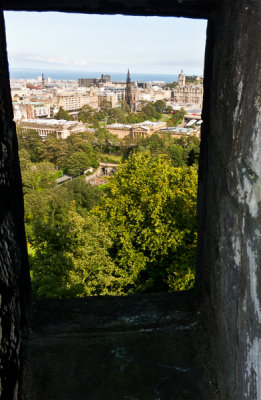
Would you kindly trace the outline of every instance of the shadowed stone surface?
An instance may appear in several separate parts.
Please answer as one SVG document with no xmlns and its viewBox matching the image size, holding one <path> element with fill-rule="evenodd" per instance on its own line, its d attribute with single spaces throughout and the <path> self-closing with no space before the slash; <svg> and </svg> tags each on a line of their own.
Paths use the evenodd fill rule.
<svg viewBox="0 0 261 400">
<path fill-rule="evenodd" d="M 2 0 L 2 7 L 7 10 L 50 11 L 80 12 L 94 14 L 94 13 L 111 14 L 142 15 L 148 16 L 152 15 L 165 16 L 178 16 L 200 18 L 208 18 L 213 15 L 216 5 L 216 0 L 164 0 L 160 1 L 156 0 L 87 0 L 54 0 L 39 0 L 35 1 L 29 0 L 23 0 L 23 2 L 16 0 Z"/>
<path fill-rule="evenodd" d="M 179 296 L 167 294 L 148 295 L 124 297 L 88 298 L 83 300 L 65 301 L 37 301 L 33 308 L 30 339 L 26 349 L 26 364 L 24 380 L 25 398 L 29 400 L 106 400 L 129 399 L 134 400 L 217 400 L 216 389 L 207 366 L 208 357 L 204 335 L 201 329 L 190 298 L 183 294 Z"/>
<path fill-rule="evenodd" d="M 261 400 L 261 209 L 261 39 L 261 0 L 220 0 L 215 21 L 209 21 L 207 40 L 205 75 L 204 124 L 202 129 L 201 158 L 199 185 L 200 221 L 199 258 L 202 311 L 209 329 L 208 333 L 220 391 L 224 400 Z"/>
<path fill-rule="evenodd" d="M 209 18 L 204 79 L 204 102 L 199 182 L 199 256 L 197 280 L 200 289 L 198 295 L 212 355 L 212 365 L 215 370 L 222 400 L 261 400 L 261 392 L 261 151 L 261 0 L 89 0 L 46 0 L 32 1 L 2 0 L 1 9 L 52 10 L 137 15 L 166 15 Z M 31 400 L 125 399 L 138 400 L 196 399 L 216 400 L 205 367 L 206 355 L 203 338 L 190 303 L 191 299 L 182 298 L 158 302 L 146 296 L 142 299 L 96 299 L 74 302 L 39 302 L 34 305 L 31 340 L 28 345 L 28 363 L 25 371 L 27 398 Z M 0 230 L 0 280 L 1 300 L 0 397 L 6 400 L 17 400 L 19 395 L 20 364 L 20 330 L 26 315 L 29 289 L 29 279 L 23 222 L 23 205 L 16 136 L 12 113 L 4 23 L 2 14 L 0 20 Z"/>
<path fill-rule="evenodd" d="M 10 95 L 8 66 L 6 52 L 5 31 L 3 15 L 0 11 L 0 128 L 0 344 L 0 398 L 4 400 L 17 399 L 19 395 L 20 368 L 21 364 L 20 353 L 20 329 L 25 321 L 25 306 L 30 290 L 29 273 L 23 218 L 23 204 L 22 189 L 19 166 L 15 125 L 13 121 L 12 104 Z"/>
</svg>

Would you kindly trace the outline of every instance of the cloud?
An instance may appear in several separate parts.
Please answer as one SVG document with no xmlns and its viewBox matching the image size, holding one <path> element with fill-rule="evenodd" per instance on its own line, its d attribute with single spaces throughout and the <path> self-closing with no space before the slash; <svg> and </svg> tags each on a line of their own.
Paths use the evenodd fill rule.
<svg viewBox="0 0 261 400">
<path fill-rule="evenodd" d="M 42 55 L 28 54 L 21 53 L 19 54 L 10 54 L 9 57 L 9 61 L 12 63 L 25 65 L 26 64 L 30 64 L 31 66 L 37 64 L 37 65 L 42 64 L 40 65 L 60 66 L 81 67 L 90 65 L 90 63 L 85 59 L 78 58 L 58 57 L 46 55 Z"/>
</svg>

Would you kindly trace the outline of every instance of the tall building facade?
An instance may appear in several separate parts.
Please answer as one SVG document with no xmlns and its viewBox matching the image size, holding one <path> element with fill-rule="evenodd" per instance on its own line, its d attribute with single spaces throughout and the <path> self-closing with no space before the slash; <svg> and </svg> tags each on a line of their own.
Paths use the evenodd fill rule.
<svg viewBox="0 0 261 400">
<path fill-rule="evenodd" d="M 199 106 L 200 107 L 202 107 L 203 99 L 203 84 L 199 82 L 201 81 L 199 77 L 196 78 L 197 82 L 193 84 L 191 83 L 186 83 L 186 77 L 182 70 L 178 77 L 178 85 L 173 89 L 172 94 L 172 100 L 177 103 L 182 104 L 195 104 Z"/>
</svg>

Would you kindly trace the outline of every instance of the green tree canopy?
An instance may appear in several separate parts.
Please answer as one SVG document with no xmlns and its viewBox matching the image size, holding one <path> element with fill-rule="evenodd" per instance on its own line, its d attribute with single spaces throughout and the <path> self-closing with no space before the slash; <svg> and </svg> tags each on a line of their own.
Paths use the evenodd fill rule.
<svg viewBox="0 0 261 400">
<path fill-rule="evenodd" d="M 115 123 L 115 122 L 122 123 L 126 123 L 126 116 L 124 111 L 120 108 L 111 108 L 109 111 L 109 115 L 108 124 Z"/>
<path fill-rule="evenodd" d="M 78 120 L 83 122 L 85 123 L 94 121 L 93 120 L 93 116 L 92 118 L 94 111 L 89 105 L 84 105 L 81 109 L 78 114 Z"/>
<path fill-rule="evenodd" d="M 69 157 L 67 165 L 67 171 L 69 175 L 73 176 L 77 176 L 83 174 L 83 172 L 91 166 L 93 162 L 92 158 L 87 154 L 82 151 L 81 151 L 73 153 L 70 157 Z"/>
<path fill-rule="evenodd" d="M 101 111 L 106 112 L 108 112 L 111 108 L 111 102 L 107 100 L 104 98 L 102 98 L 100 102 L 100 107 Z"/>
<path fill-rule="evenodd" d="M 72 116 L 68 113 L 69 112 L 65 110 L 61 107 L 59 107 L 59 109 L 58 113 L 55 114 L 53 118 L 55 119 L 62 120 L 69 120 L 67 121 L 73 120 Z"/>
<path fill-rule="evenodd" d="M 146 138 L 140 138 L 135 149 L 135 151 L 139 152 L 142 151 L 142 152 L 146 151 L 150 153 L 150 154 L 154 156 L 162 154 L 165 152 L 165 146 L 164 139 L 159 136 L 160 135 L 154 134 Z"/>
<path fill-rule="evenodd" d="M 164 87 L 175 88 L 178 84 L 178 82 L 176 81 L 174 81 L 170 83 L 166 83 L 164 86 Z"/>
<path fill-rule="evenodd" d="M 55 135 L 48 135 L 44 142 L 43 141 L 42 151 L 40 157 L 41 160 L 46 161 L 52 162 L 54 164 L 59 168 L 60 168 L 64 167 L 67 161 L 69 154 L 69 147 L 66 141 L 62 139 L 58 139 Z"/>
<path fill-rule="evenodd" d="M 159 113 L 163 113 L 166 109 L 166 105 L 164 101 L 160 100 L 157 100 L 154 104 L 154 106 L 155 110 Z"/>
<path fill-rule="evenodd" d="M 184 149 L 180 146 L 176 144 L 173 143 L 168 147 L 167 152 L 171 159 L 172 163 L 175 167 L 184 167 L 185 165 L 184 153 Z M 191 163 L 190 165 L 192 165 Z"/>
<path fill-rule="evenodd" d="M 161 114 L 155 110 L 154 103 L 149 102 L 148 104 L 144 106 L 141 110 L 141 112 L 144 116 L 144 119 L 151 120 L 155 119 L 157 120 L 161 118 Z"/>
<path fill-rule="evenodd" d="M 43 142 L 41 138 L 36 130 L 25 130 L 21 127 L 17 127 L 17 135 L 18 139 L 19 151 L 24 150 L 26 150 L 30 157 L 30 159 L 33 163 L 38 162 L 40 161 L 40 157 L 42 150 L 43 146 Z"/>
<path fill-rule="evenodd" d="M 121 285 L 117 268 L 112 261 L 107 250 L 111 244 L 111 240 L 106 226 L 95 216 L 82 216 L 76 213 L 73 202 L 70 207 L 65 209 L 51 208 L 48 211 L 45 220 L 37 219 L 34 222 L 29 240 L 34 249 L 34 254 L 31 258 L 32 278 L 33 293 L 37 296 L 44 297 L 80 297 L 90 295 L 121 294 Z"/>
<path fill-rule="evenodd" d="M 94 212 L 108 225 L 113 244 L 110 253 L 122 272 L 122 277 L 125 292 L 132 292 L 166 290 L 170 281 L 173 289 L 176 285 L 170 279 L 169 274 L 175 278 L 172 266 L 177 264 L 180 251 L 191 250 L 194 255 L 193 261 L 188 265 L 184 257 L 181 269 L 184 277 L 195 268 L 195 254 L 192 250 L 197 230 L 196 203 L 197 181 L 197 171 L 193 168 L 176 168 L 163 156 L 153 157 L 143 152 L 130 157 L 125 164 L 120 167 L 118 172 L 108 185 L 108 191 L 101 204 Z"/>
<path fill-rule="evenodd" d="M 182 123 L 184 118 L 185 113 L 186 115 L 186 111 L 183 107 L 179 109 L 181 110 L 175 110 L 171 117 L 170 118 L 167 122 L 167 125 L 170 126 L 176 126 Z"/>
<path fill-rule="evenodd" d="M 57 178 L 57 172 L 53 164 L 48 162 L 40 162 L 42 163 L 35 164 L 29 163 L 25 169 L 22 169 L 22 179 L 23 189 L 24 193 L 28 193 L 32 190 L 41 191 L 48 188 L 55 186 L 55 182 Z"/>
</svg>

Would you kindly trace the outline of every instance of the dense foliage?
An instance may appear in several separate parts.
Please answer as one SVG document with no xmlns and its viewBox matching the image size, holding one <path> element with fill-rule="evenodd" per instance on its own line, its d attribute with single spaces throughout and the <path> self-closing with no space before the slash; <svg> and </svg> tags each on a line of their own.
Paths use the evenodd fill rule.
<svg viewBox="0 0 261 400">
<path fill-rule="evenodd" d="M 61 120 L 65 120 L 69 121 L 73 120 L 73 117 L 68 113 L 69 112 L 65 110 L 61 107 L 59 107 L 58 113 L 55 114 L 53 118 L 56 119 Z"/>
<path fill-rule="evenodd" d="M 43 141 L 35 131 L 25 132 L 18 128 L 19 152 L 24 192 L 25 212 L 25 220 L 32 277 L 33 292 L 35 296 L 67 297 L 108 294 L 113 295 L 157 291 L 168 291 L 188 289 L 193 286 L 194 278 L 197 223 L 196 211 L 197 167 L 199 151 L 199 141 L 196 137 L 176 139 L 167 134 L 161 137 L 156 134 L 133 143 L 130 139 L 120 140 L 100 126 L 93 133 L 85 132 L 72 135 L 64 140 L 51 135 Z M 116 173 L 105 186 L 93 187 L 86 182 L 83 172 L 90 167 L 97 167 L 99 161 L 119 163 L 123 160 Z M 153 114 L 155 119 L 164 109 L 165 104 L 157 101 L 152 108 L 150 102 L 142 109 L 143 116 Z M 106 109 L 107 118 L 120 118 L 121 113 L 131 114 L 124 105 L 121 109 Z M 59 187 L 56 180 L 65 173 L 70 174 L 73 179 Z M 82 111 L 93 117 L 93 113 L 88 107 Z"/>
<path fill-rule="evenodd" d="M 194 255 L 195 245 L 195 237 L 197 228 L 196 213 L 196 199 L 197 173 L 194 167 L 186 168 L 175 167 L 163 156 L 152 157 L 146 153 L 140 153 L 129 158 L 127 162 L 121 166 L 115 177 L 111 180 L 107 189 L 107 194 L 102 200 L 102 204 L 93 211 L 108 226 L 113 245 L 110 250 L 110 254 L 121 271 L 124 288 L 124 292 L 136 292 L 168 290 L 168 280 L 175 289 L 174 277 L 176 264 L 180 266 L 180 273 L 185 276 L 190 275 L 194 265 L 191 261 L 191 257 L 179 257 L 186 250 Z M 189 285 L 190 287 L 193 279 L 191 276 Z"/>
<path fill-rule="evenodd" d="M 109 101 L 103 100 L 101 104 L 101 111 L 96 112 L 88 105 L 83 106 L 79 113 L 78 118 L 82 122 L 90 124 L 97 128 L 101 122 L 108 124 L 117 123 L 127 124 L 138 123 L 143 122 L 147 120 L 156 121 L 161 120 L 163 113 L 170 112 L 172 107 L 166 106 L 165 102 L 161 100 L 157 100 L 156 102 L 145 102 L 140 111 L 135 113 L 130 112 L 128 104 L 122 100 L 121 107 L 111 108 Z"/>
</svg>

